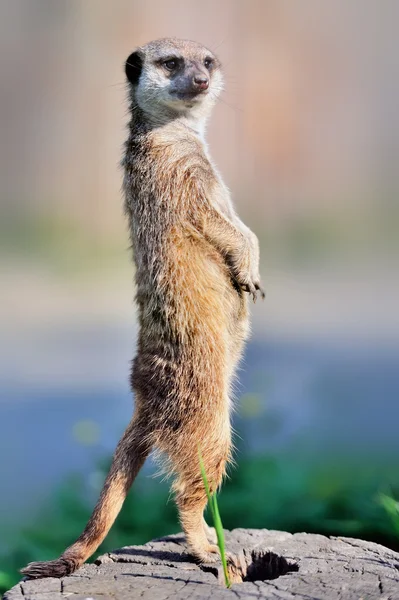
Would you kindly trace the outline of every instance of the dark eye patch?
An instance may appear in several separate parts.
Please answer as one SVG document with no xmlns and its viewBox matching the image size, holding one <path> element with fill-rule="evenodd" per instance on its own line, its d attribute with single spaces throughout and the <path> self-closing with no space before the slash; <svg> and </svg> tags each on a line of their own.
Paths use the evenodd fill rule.
<svg viewBox="0 0 399 600">
<path fill-rule="evenodd" d="M 173 59 L 169 59 L 171 60 L 168 60 L 163 63 L 166 68 L 171 71 L 175 70 L 177 68 L 178 64 L 176 60 Z"/>
<path fill-rule="evenodd" d="M 158 64 L 163 67 L 167 70 L 171 72 L 177 71 L 182 65 L 183 63 L 183 59 L 179 57 L 173 56 L 167 56 L 157 61 Z"/>
<path fill-rule="evenodd" d="M 204 60 L 204 66 L 209 70 L 213 67 L 214 63 L 214 60 L 210 57 L 206 57 Z"/>
</svg>

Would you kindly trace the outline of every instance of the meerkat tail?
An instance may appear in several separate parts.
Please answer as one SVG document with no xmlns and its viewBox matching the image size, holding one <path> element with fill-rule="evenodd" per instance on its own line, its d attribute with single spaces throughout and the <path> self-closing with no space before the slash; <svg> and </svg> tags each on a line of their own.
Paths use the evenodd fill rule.
<svg viewBox="0 0 399 600">
<path fill-rule="evenodd" d="M 58 559 L 45 562 L 31 562 L 25 568 L 21 569 L 21 573 L 31 579 L 47 577 L 59 578 L 70 574 L 77 570 L 95 551 L 104 539 L 119 513 L 128 492 L 135 478 L 143 464 L 151 449 L 150 444 L 146 443 L 142 431 L 137 427 L 129 426 L 117 447 L 110 470 L 105 481 L 99 500 L 82 534 Z"/>
</svg>

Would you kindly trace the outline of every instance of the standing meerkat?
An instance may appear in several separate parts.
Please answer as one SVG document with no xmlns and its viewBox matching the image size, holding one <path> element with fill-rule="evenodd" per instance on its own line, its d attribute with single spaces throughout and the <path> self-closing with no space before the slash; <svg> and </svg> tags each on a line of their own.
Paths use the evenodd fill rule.
<svg viewBox="0 0 399 600">
<path fill-rule="evenodd" d="M 119 443 L 97 505 L 83 533 L 57 560 L 30 564 L 21 572 L 30 577 L 59 577 L 72 573 L 89 558 L 106 536 L 121 508 L 128 491 L 152 448 L 166 458 L 167 469 L 174 477 L 173 488 L 181 522 L 190 551 L 201 562 L 217 561 L 218 549 L 214 542 L 214 532 L 202 518 L 207 500 L 200 470 L 198 449 L 200 449 L 212 493 L 220 486 L 231 452 L 231 383 L 249 330 L 248 297 L 265 296 L 260 286 L 258 242 L 256 236 L 238 219 L 228 191 L 210 158 L 204 140 L 205 124 L 222 88 L 221 64 L 212 52 L 196 42 L 174 39 L 161 39 L 140 47 L 127 58 L 125 69 L 129 87 L 130 113 L 129 134 L 123 159 L 125 204 L 135 261 L 139 328 L 137 354 L 133 363 L 131 382 L 135 397 L 134 415 Z"/>
</svg>

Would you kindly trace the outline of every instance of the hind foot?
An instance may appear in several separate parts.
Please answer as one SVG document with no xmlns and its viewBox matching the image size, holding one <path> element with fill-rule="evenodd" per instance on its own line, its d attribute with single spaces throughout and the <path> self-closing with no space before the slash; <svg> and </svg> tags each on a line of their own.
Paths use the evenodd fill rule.
<svg viewBox="0 0 399 600">
<path fill-rule="evenodd" d="M 203 547 L 205 548 L 196 549 L 192 548 L 191 551 L 192 555 L 201 563 L 217 563 L 220 559 L 219 549 L 217 545 L 209 544 Z"/>
</svg>

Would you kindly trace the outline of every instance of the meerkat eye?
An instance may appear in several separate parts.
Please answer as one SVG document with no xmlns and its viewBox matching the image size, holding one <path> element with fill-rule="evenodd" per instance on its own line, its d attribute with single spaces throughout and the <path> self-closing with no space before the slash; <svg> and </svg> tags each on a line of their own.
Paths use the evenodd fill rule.
<svg viewBox="0 0 399 600">
<path fill-rule="evenodd" d="M 204 66 L 208 69 L 210 69 L 211 68 L 213 64 L 213 60 L 210 58 L 206 58 L 204 61 Z"/>
<path fill-rule="evenodd" d="M 169 60 L 164 61 L 163 64 L 167 70 L 172 71 L 176 69 L 177 67 L 177 60 L 173 59 L 169 59 Z"/>
</svg>

